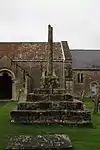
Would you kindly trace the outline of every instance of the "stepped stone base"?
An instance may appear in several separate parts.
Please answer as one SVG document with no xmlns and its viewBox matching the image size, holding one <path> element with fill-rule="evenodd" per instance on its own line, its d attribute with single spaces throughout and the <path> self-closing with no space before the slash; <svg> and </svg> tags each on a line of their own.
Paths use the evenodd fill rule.
<svg viewBox="0 0 100 150">
<path fill-rule="evenodd" d="M 56 101 L 58 102 L 54 101 L 44 101 L 30 102 L 19 102 L 17 106 L 17 109 L 20 110 L 41 110 L 39 109 L 43 110 L 46 109 L 44 110 L 52 109 L 50 110 L 54 109 L 59 110 L 65 109 L 70 110 L 83 110 L 84 108 L 83 107 L 83 103 L 81 101 L 77 100 L 72 100 L 74 101 Z"/>
<path fill-rule="evenodd" d="M 38 94 L 30 93 L 27 98 L 27 101 L 40 101 L 41 100 L 42 101 L 47 100 L 51 101 L 49 100 L 54 101 L 58 101 L 60 100 L 65 101 L 69 101 L 67 100 L 72 101 L 73 101 L 73 97 L 71 95 L 65 94 Z"/>
<path fill-rule="evenodd" d="M 52 94 L 60 94 L 65 93 L 65 89 L 61 89 L 57 88 L 58 89 L 53 89 L 53 91 L 50 89 L 42 88 L 38 88 L 40 89 L 34 89 L 32 95 L 33 93 L 36 94 L 51 94 L 51 90 L 52 92 Z"/>
<path fill-rule="evenodd" d="M 46 89 L 41 89 L 37 90 L 34 90 L 34 93 L 30 93 L 28 94 L 28 98 L 26 102 L 19 102 L 14 110 L 12 110 L 10 114 L 11 118 L 11 122 L 17 123 L 28 124 L 33 124 L 37 123 L 42 124 L 53 124 L 57 123 L 58 124 L 83 125 L 92 125 L 91 118 L 91 113 L 85 110 L 84 109 L 83 104 L 81 101 L 77 100 L 71 95 L 67 93 L 67 94 L 62 92 L 64 92 L 62 89 L 61 91 L 56 89 L 56 90 L 52 91 L 55 93 L 51 93 L 51 91 Z M 61 92 L 63 93 L 60 93 Z"/>
<path fill-rule="evenodd" d="M 39 123 L 47 123 L 47 124 L 49 123 L 53 124 L 51 123 L 56 123 L 73 124 L 78 124 L 79 121 L 79 124 L 91 124 L 91 117 L 90 112 L 82 110 L 76 110 L 78 111 L 74 110 L 20 110 L 14 109 L 16 110 L 12 110 L 11 114 L 10 112 L 11 118 L 12 121 L 13 119 L 13 122 L 18 123 L 30 124 Z"/>
</svg>

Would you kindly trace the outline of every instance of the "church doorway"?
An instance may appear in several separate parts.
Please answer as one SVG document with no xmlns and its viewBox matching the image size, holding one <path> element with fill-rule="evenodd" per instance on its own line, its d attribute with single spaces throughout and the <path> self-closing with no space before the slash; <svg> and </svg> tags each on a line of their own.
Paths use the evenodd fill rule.
<svg viewBox="0 0 100 150">
<path fill-rule="evenodd" d="M 1 76 L 0 77 L 0 100 L 5 100 L 12 99 L 12 80 L 11 76 L 8 76 L 10 75 L 6 72 L 3 72 Z"/>
</svg>

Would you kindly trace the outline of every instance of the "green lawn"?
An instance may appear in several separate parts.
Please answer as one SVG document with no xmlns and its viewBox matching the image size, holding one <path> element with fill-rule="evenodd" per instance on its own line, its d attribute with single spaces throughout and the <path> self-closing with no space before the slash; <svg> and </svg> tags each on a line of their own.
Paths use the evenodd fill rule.
<svg viewBox="0 0 100 150">
<path fill-rule="evenodd" d="M 94 123 L 94 127 L 96 128 L 81 128 L 64 126 L 56 125 L 49 126 L 43 125 L 20 125 L 10 124 L 10 118 L 9 114 L 11 110 L 15 105 L 15 103 L 13 102 L 11 102 L 4 105 L 0 105 L 0 150 L 3 150 L 3 147 L 9 135 L 10 136 L 25 134 L 28 135 L 45 134 L 59 133 L 63 133 L 69 135 L 70 138 L 72 142 L 74 149 L 75 150 L 100 150 L 100 114 L 96 115 L 93 115 L 92 118 Z M 90 110 L 94 109 L 93 108 L 93 104 L 87 100 L 85 100 L 85 103 Z"/>
</svg>

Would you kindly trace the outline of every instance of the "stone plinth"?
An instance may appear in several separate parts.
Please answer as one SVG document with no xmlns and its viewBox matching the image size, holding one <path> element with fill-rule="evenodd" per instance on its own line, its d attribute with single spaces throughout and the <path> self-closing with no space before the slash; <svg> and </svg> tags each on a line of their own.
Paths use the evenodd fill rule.
<svg viewBox="0 0 100 150">
<path fill-rule="evenodd" d="M 35 89 L 34 88 L 33 93 L 29 93 L 29 95 L 32 94 L 48 94 L 48 90 L 50 94 L 51 92 L 50 88 L 49 90 L 44 88 L 43 89 L 41 88 L 37 89 Z M 54 88 L 53 90 L 53 94 L 60 94 L 64 93 L 65 95 L 65 89 L 61 89 L 57 88 L 58 89 Z"/>
<path fill-rule="evenodd" d="M 82 110 L 69 110 L 71 111 L 67 110 L 20 110 L 14 109 L 16 110 L 12 110 L 11 115 L 12 121 L 13 119 L 15 123 L 33 124 L 36 123 L 48 123 L 46 124 L 50 123 L 53 124 L 51 123 L 56 123 L 73 124 L 81 124 L 79 123 L 87 124 L 91 124 L 91 117 L 90 112 Z"/>
<path fill-rule="evenodd" d="M 52 109 L 61 110 L 65 110 L 65 109 L 70 111 L 71 110 L 81 110 L 85 109 L 83 107 L 83 103 L 77 100 L 73 100 L 75 101 L 56 101 L 58 102 L 54 101 L 44 101 L 30 102 L 19 102 L 17 106 L 17 109 L 20 110 L 54 110 Z"/>
<path fill-rule="evenodd" d="M 67 94 L 48 94 L 42 93 L 44 94 L 38 94 L 30 93 L 27 98 L 27 101 L 35 101 L 33 102 L 38 101 L 44 101 L 48 100 L 53 101 L 60 101 L 58 100 L 65 101 L 73 101 L 73 97 L 71 95 Z"/>
<path fill-rule="evenodd" d="M 68 94 L 61 93 L 60 95 L 59 93 L 53 94 L 47 94 L 48 91 L 45 89 L 42 90 L 43 93 L 42 94 L 38 94 L 41 92 L 41 89 L 37 95 L 36 92 L 36 90 L 34 93 L 30 93 L 26 102 L 18 102 L 18 103 L 15 109 L 10 112 L 12 122 L 17 123 L 31 124 L 40 123 L 38 124 L 44 123 L 48 124 L 49 122 L 50 124 L 57 123 L 75 125 L 88 125 L 86 124 L 92 125 L 90 112 L 86 111 L 83 106 L 83 102 L 80 101 L 75 99 L 74 98 L 72 95 Z M 50 93 L 50 90 L 49 91 Z"/>
<path fill-rule="evenodd" d="M 5 150 L 18 149 L 24 149 L 39 150 L 50 150 L 54 149 L 57 150 L 72 150 L 72 145 L 70 140 L 68 136 L 66 135 L 47 135 L 43 136 L 39 135 L 35 137 L 34 136 L 30 136 L 20 135 L 22 136 L 17 136 L 10 138 L 9 142 L 6 147 Z"/>
</svg>

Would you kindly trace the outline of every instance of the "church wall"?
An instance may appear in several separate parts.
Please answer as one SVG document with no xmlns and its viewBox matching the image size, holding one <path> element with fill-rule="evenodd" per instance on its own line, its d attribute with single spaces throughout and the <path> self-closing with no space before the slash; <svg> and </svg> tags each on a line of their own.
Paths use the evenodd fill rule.
<svg viewBox="0 0 100 150">
<path fill-rule="evenodd" d="M 65 61 L 64 65 L 65 79 L 65 86 L 66 92 L 71 93 L 72 95 L 73 91 L 73 80 L 72 82 L 73 78 L 72 65 L 72 60 L 68 60 L 70 61 Z"/>
<path fill-rule="evenodd" d="M 19 65 L 26 70 L 33 79 L 33 82 L 31 83 L 33 88 L 39 88 L 40 86 L 40 82 L 42 74 L 42 72 L 47 70 L 47 62 L 18 62 Z M 64 85 L 63 81 L 64 83 L 63 78 L 63 62 L 54 62 L 53 66 L 56 74 L 59 78 L 60 82 L 60 88 L 63 88 L 63 83 Z M 29 86 L 28 88 L 30 88 Z M 30 87 L 30 84 L 29 85 Z"/>
<path fill-rule="evenodd" d="M 100 70 L 94 71 L 96 70 L 73 70 L 73 90 L 74 94 L 79 96 L 80 95 L 81 95 L 84 90 L 86 96 L 90 96 L 91 92 L 91 83 L 93 82 L 97 83 L 97 84 L 100 89 Z M 83 82 L 80 82 L 79 84 L 78 78 L 79 74 L 81 78 L 81 74 L 83 74 Z"/>
<path fill-rule="evenodd" d="M 40 84 L 41 72 L 41 64 L 38 62 L 18 62 L 19 66 L 21 66 L 24 70 L 25 68 L 25 70 L 29 75 L 32 79 L 31 81 L 29 77 L 28 80 L 30 80 L 28 83 L 30 84 L 27 84 L 33 88 L 39 88 Z M 32 89 L 30 87 L 27 88 Z M 29 90 L 28 90 L 29 92 L 31 91 Z"/>
<path fill-rule="evenodd" d="M 16 99 L 18 100 L 20 92 L 20 88 L 21 89 L 21 93 L 20 98 L 23 98 L 25 94 L 25 87 L 26 77 L 25 73 L 23 69 L 16 65 L 16 63 L 12 62 L 11 70 L 13 71 L 16 77 Z"/>
<path fill-rule="evenodd" d="M 4 57 L 0 59 L 0 70 L 5 69 L 9 71 L 7 72 L 12 71 L 14 73 L 15 77 L 15 79 L 12 84 L 14 85 L 14 90 L 11 92 L 15 92 L 11 94 L 17 95 L 13 97 L 15 98 L 13 99 L 17 100 L 18 98 L 20 88 L 23 89 L 23 73 L 21 69 L 15 66 L 17 65 L 11 61 L 8 57 L 4 56 Z"/>
<path fill-rule="evenodd" d="M 83 70 L 73 69 L 73 72 L 68 72 L 68 68 L 72 69 L 72 65 L 71 61 L 67 62 L 67 60 L 65 63 L 61 62 L 54 62 L 54 69 L 57 76 L 59 77 L 60 81 L 60 88 L 62 88 L 66 87 L 67 92 L 70 84 L 70 90 L 73 91 L 74 95 L 78 96 L 82 94 L 83 91 L 85 91 L 85 93 L 88 97 L 89 96 L 91 92 L 91 87 L 90 89 L 91 83 L 91 82 L 95 82 L 98 83 L 98 88 L 100 85 L 100 70 Z M 11 60 L 6 57 L 2 57 L 4 58 L 0 59 L 0 69 L 5 68 L 12 71 L 15 75 L 16 79 L 15 83 L 16 85 L 16 99 L 18 99 L 19 91 L 21 88 L 24 95 L 25 89 L 26 75 L 24 74 L 24 70 L 31 76 L 27 79 L 28 81 L 28 92 L 33 92 L 31 91 L 35 88 L 39 88 L 40 86 L 40 80 L 42 75 L 42 71 L 47 69 L 47 62 L 17 62 L 17 64 L 21 67 L 16 66 L 16 64 L 15 62 L 11 62 Z M 78 82 L 78 74 L 83 76 L 83 80 L 82 82 Z M 69 71 L 71 71 L 70 69 Z M 67 82 L 64 82 L 65 81 Z"/>
</svg>

